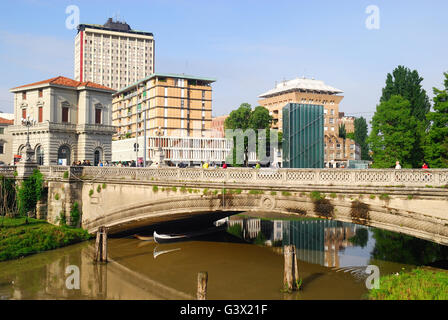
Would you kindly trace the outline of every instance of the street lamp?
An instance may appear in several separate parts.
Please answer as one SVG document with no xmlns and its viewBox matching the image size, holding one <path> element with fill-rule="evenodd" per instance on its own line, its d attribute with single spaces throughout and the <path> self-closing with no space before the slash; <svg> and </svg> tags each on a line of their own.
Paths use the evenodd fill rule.
<svg viewBox="0 0 448 320">
<path fill-rule="evenodd" d="M 25 162 L 31 162 L 33 161 L 34 151 L 31 147 L 29 139 L 29 133 L 30 135 L 29 129 L 30 127 L 35 125 L 36 123 L 36 121 L 32 118 L 29 115 L 27 118 L 23 118 L 21 119 L 22 125 L 26 126 L 27 128 L 27 142 L 25 146 L 25 154 L 26 154 L 25 158 Z"/>
</svg>

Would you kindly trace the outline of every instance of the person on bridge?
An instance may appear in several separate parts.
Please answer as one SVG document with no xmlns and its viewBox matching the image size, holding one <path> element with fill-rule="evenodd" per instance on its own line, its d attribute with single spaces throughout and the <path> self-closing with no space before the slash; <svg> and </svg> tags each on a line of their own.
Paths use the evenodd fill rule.
<svg viewBox="0 0 448 320">
<path fill-rule="evenodd" d="M 424 162 L 422 166 L 422 169 L 428 169 L 429 168 L 427 164 Z"/>
<path fill-rule="evenodd" d="M 222 166 L 223 169 L 226 169 L 227 168 L 227 164 L 224 162 Z"/>
<path fill-rule="evenodd" d="M 396 161 L 396 164 L 395 169 L 401 169 L 401 166 L 399 161 Z"/>
</svg>

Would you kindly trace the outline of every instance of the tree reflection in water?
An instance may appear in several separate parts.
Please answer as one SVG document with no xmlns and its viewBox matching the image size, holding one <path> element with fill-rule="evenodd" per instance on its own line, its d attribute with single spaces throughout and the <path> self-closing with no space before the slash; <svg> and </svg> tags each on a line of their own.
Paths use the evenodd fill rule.
<svg viewBox="0 0 448 320">
<path fill-rule="evenodd" d="M 370 256 L 375 259 L 415 265 L 426 265 L 439 260 L 444 260 L 448 259 L 448 247 L 402 234 L 379 229 L 372 228 L 373 236 L 375 240 L 375 246 Z"/>
</svg>

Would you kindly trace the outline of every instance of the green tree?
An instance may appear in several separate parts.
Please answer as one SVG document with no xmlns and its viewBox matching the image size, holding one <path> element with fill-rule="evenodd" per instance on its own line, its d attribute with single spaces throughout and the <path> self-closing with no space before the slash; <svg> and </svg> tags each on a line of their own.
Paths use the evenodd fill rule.
<svg viewBox="0 0 448 320">
<path fill-rule="evenodd" d="M 425 141 L 424 151 L 425 155 L 425 159 L 428 163 L 430 167 L 437 168 L 448 168 L 448 73 L 444 73 L 445 78 L 444 85 L 445 89 L 440 90 L 434 87 L 433 90 L 435 97 L 433 98 L 434 104 L 434 112 L 430 112 L 427 114 L 427 118 L 431 125 Z"/>
<path fill-rule="evenodd" d="M 375 113 L 372 119 L 372 130 L 368 140 L 373 152 L 373 168 L 389 168 L 394 166 L 396 161 L 399 160 L 404 168 L 412 168 L 412 154 L 414 145 L 417 141 L 415 134 L 418 124 L 416 119 L 411 116 L 411 106 L 409 101 L 400 96 L 392 96 L 388 101 L 384 101 L 379 104 Z"/>
<path fill-rule="evenodd" d="M 388 101 L 393 95 L 399 95 L 410 102 L 411 115 L 420 121 L 426 121 L 426 115 L 430 110 L 431 106 L 428 95 L 421 85 L 423 78 L 419 76 L 418 72 L 415 70 L 411 71 L 410 69 L 403 66 L 399 66 L 394 69 L 392 73 L 387 75 L 386 84 L 382 91 L 382 97 L 380 98 L 380 102 Z"/>
<path fill-rule="evenodd" d="M 35 212 L 37 202 L 41 199 L 43 187 L 43 175 L 39 170 L 35 169 L 32 175 L 22 182 L 21 186 L 18 189 L 17 194 L 18 210 L 20 215 L 25 216 L 30 212 Z"/>
<path fill-rule="evenodd" d="M 339 127 L 339 137 L 345 139 L 347 138 L 347 134 L 345 126 L 345 124 L 341 124 Z"/>
<path fill-rule="evenodd" d="M 416 70 L 411 71 L 410 69 L 403 66 L 399 66 L 392 71 L 392 74 L 387 74 L 386 85 L 384 89 L 383 87 L 380 103 L 387 101 L 394 95 L 399 95 L 409 101 L 411 111 L 409 115 L 417 120 L 417 126 L 414 131 L 414 134 L 416 138 L 412 151 L 411 163 L 413 167 L 419 167 L 423 161 L 424 155 L 423 149 L 424 139 L 429 123 L 426 118 L 426 114 L 430 111 L 431 106 L 428 95 L 422 87 L 421 83 L 423 79 Z"/>
<path fill-rule="evenodd" d="M 261 106 L 257 106 L 253 111 L 249 103 L 242 103 L 239 108 L 231 112 L 228 118 L 225 120 L 224 125 L 225 129 L 235 130 L 240 129 L 242 130 L 241 134 L 245 135 L 247 129 L 252 129 L 256 133 L 254 138 L 258 148 L 258 129 L 268 129 L 272 121 L 272 117 L 269 115 L 269 111 L 265 108 Z M 231 161 L 235 167 L 236 163 L 236 148 L 243 148 L 244 152 L 244 165 L 247 166 L 248 162 L 249 142 L 249 138 L 245 136 L 244 139 L 240 139 L 239 134 L 237 134 L 233 137 L 234 147 L 230 154 L 232 158 Z M 269 134 L 267 134 L 267 139 L 269 139 Z M 237 144 L 239 140 L 241 144 Z"/>
<path fill-rule="evenodd" d="M 362 117 L 358 118 L 356 118 L 354 122 L 354 129 L 353 140 L 360 146 L 361 150 L 361 160 L 370 160 L 369 151 L 369 147 L 367 142 L 368 136 L 368 127 L 366 119 Z"/>
<path fill-rule="evenodd" d="M 230 129 L 234 130 L 238 129 L 242 129 L 243 131 L 249 128 L 250 124 L 250 119 L 252 111 L 251 106 L 250 104 L 246 103 L 242 103 L 238 109 L 232 111 L 226 119 L 224 123 L 225 130 L 226 129 Z"/>
</svg>

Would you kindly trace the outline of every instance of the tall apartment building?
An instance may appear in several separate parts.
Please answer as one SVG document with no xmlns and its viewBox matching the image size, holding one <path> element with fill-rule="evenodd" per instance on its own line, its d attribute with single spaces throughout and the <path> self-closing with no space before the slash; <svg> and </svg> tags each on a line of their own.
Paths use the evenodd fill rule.
<svg viewBox="0 0 448 320">
<path fill-rule="evenodd" d="M 325 154 L 324 156 L 325 166 L 333 166 L 346 165 L 347 160 L 360 160 L 360 155 L 359 146 L 357 146 L 353 140 L 339 138 L 339 105 L 344 97 L 340 95 L 343 91 L 330 86 L 319 80 L 303 78 L 297 78 L 292 80 L 280 82 L 272 89 L 259 96 L 259 104 L 267 108 L 273 117 L 272 128 L 282 131 L 283 116 L 282 109 L 289 103 L 294 103 L 311 105 L 324 106 L 324 138 Z"/>
<path fill-rule="evenodd" d="M 148 136 L 155 136 L 159 130 L 163 136 L 204 136 L 211 129 L 212 113 L 212 89 L 211 84 L 217 80 L 213 79 L 197 77 L 184 75 L 155 73 L 119 91 L 113 95 L 113 123 L 117 128 L 116 138 L 123 139 L 144 135 L 145 121 L 144 117 L 146 113 L 146 132 Z"/>
<path fill-rule="evenodd" d="M 74 68 L 75 80 L 83 82 L 90 81 L 96 83 L 118 90 L 131 84 L 155 72 L 155 51 L 154 38 L 152 33 L 132 30 L 130 26 L 124 22 L 113 21 L 111 18 L 103 25 L 89 24 L 80 24 L 78 27 L 78 33 L 75 39 L 75 66 Z"/>
</svg>

